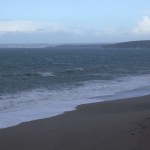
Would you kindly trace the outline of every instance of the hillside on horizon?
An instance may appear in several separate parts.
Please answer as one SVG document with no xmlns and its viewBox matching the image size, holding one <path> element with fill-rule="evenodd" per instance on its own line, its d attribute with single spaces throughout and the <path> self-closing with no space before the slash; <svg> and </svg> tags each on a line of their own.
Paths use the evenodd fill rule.
<svg viewBox="0 0 150 150">
<path fill-rule="evenodd" d="M 102 47 L 105 48 L 150 48 L 150 40 L 142 40 L 140 41 L 131 41 L 118 43 L 112 44 L 107 44 Z"/>
<path fill-rule="evenodd" d="M 28 43 L 24 44 L 19 43 L 17 44 L 0 44 L 0 48 L 68 48 L 66 49 L 71 48 L 76 48 L 74 49 L 84 48 L 150 48 L 150 40 L 143 40 L 139 41 L 130 41 L 126 42 L 114 43 L 109 44 L 107 43 L 108 44 L 100 43 L 82 43 L 84 44 L 80 43 L 73 44 L 68 43 L 64 44 L 56 44 L 40 43 L 32 43 L 26 44 Z"/>
</svg>

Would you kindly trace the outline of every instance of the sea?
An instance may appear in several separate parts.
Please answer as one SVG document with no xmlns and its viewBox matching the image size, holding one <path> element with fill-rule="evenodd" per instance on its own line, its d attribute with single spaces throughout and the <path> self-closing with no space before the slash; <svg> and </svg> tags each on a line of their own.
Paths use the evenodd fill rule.
<svg viewBox="0 0 150 150">
<path fill-rule="evenodd" d="M 54 46 L 55 47 L 43 48 L 1 48 L 0 51 L 0 128 L 5 128 L 17 125 L 23 122 L 39 119 L 51 117 L 64 113 L 64 112 L 74 110 L 77 105 L 98 102 L 141 96 L 150 94 L 150 49 L 135 48 L 133 49 L 129 48 L 123 49 L 92 47 L 76 47 L 72 46 L 68 47 Z"/>
</svg>

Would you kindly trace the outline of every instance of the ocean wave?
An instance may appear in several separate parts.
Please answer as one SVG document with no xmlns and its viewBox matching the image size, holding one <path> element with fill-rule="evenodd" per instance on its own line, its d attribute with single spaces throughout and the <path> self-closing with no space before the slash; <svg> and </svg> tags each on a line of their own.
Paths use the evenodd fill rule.
<svg viewBox="0 0 150 150">
<path fill-rule="evenodd" d="M 50 77 L 57 76 L 52 72 L 37 72 L 33 73 L 20 73 L 6 74 L 1 74 L 0 76 L 4 77 L 13 76 L 28 76 L 26 77 L 35 76 L 48 77 Z"/>
<path fill-rule="evenodd" d="M 6 74 L 1 74 L 0 76 L 4 77 L 13 76 L 35 76 L 39 74 L 36 73 L 10 73 Z"/>
<path fill-rule="evenodd" d="M 104 80 L 98 81 L 97 80 L 93 81 L 88 81 L 82 82 L 81 86 L 63 87 L 53 90 L 45 89 L 43 88 L 39 89 L 35 89 L 28 91 L 24 91 L 12 94 L 2 95 L 0 97 L 0 119 L 3 124 L 0 124 L 0 128 L 11 126 L 26 121 L 37 119 L 44 118 L 57 115 L 66 111 L 74 109 L 77 105 L 85 103 L 90 103 L 104 100 L 108 98 L 113 99 L 113 96 L 116 96 L 115 99 L 122 93 L 123 99 L 125 96 L 129 97 L 142 95 L 146 94 L 150 94 L 150 75 L 142 75 L 140 76 L 132 76 L 124 77 L 109 81 Z M 9 121 L 8 119 L 4 119 L 9 117 Z"/>
<path fill-rule="evenodd" d="M 76 72 L 80 72 L 86 70 L 82 68 L 75 68 L 73 69 L 66 69 L 65 72 L 69 73 Z"/>
<path fill-rule="evenodd" d="M 57 76 L 52 72 L 39 72 L 38 74 L 42 76 L 43 77 L 50 77 Z"/>
<path fill-rule="evenodd" d="M 71 65 L 71 63 L 67 63 L 63 62 L 65 63 L 61 62 L 52 62 L 53 65 Z"/>
</svg>

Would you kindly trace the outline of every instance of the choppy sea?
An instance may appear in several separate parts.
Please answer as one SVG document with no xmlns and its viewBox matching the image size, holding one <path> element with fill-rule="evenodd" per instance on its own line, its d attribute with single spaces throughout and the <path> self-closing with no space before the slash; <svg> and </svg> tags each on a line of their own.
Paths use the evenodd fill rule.
<svg viewBox="0 0 150 150">
<path fill-rule="evenodd" d="M 73 110 L 77 105 L 81 104 L 105 101 L 106 100 L 111 100 L 146 95 L 150 94 L 150 49 L 107 49 L 87 47 L 76 48 L 72 47 L 67 48 L 57 46 L 59 47 L 41 48 L 17 48 L 19 49 L 11 48 L 0 49 L 0 128 L 9 127 L 24 122 L 54 116 L 63 113 L 63 112 Z"/>
</svg>

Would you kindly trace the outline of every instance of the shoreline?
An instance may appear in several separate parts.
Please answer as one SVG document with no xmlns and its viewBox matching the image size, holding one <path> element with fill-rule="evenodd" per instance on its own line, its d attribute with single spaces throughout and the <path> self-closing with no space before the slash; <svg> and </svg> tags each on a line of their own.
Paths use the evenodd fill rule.
<svg viewBox="0 0 150 150">
<path fill-rule="evenodd" d="M 85 150 L 108 150 L 112 149 L 119 150 L 130 150 L 128 149 L 145 150 L 150 149 L 150 95 L 146 96 L 117 100 L 99 102 L 87 104 L 84 104 L 77 106 L 76 110 L 66 112 L 63 114 L 45 119 L 22 123 L 16 126 L 0 129 L 0 149 L 10 150 L 42 150 Z"/>
<path fill-rule="evenodd" d="M 77 103 L 72 104 L 70 103 L 69 103 L 70 105 L 67 104 L 66 107 L 68 107 L 64 110 L 63 108 L 61 111 L 59 110 L 61 105 L 64 107 L 64 104 L 58 105 L 58 107 L 56 107 L 57 112 L 53 112 L 55 109 L 53 107 L 50 107 L 50 108 L 47 106 L 48 109 L 51 110 L 51 108 L 52 108 L 52 112 L 50 111 L 48 114 L 48 111 L 44 117 L 44 115 L 33 117 L 32 116 L 33 114 L 32 109 L 28 110 L 24 114 L 24 111 L 20 113 L 21 112 L 13 111 L 11 112 L 5 116 L 1 115 L 0 116 L 2 123 L 1 125 L 0 123 L 0 129 L 4 129 L 17 126 L 23 123 L 31 122 L 34 121 L 44 119 L 56 117 L 60 115 L 62 115 L 66 112 L 68 112 L 76 110 L 78 106 L 86 105 L 91 104 L 97 103 L 101 103 L 109 101 L 114 101 L 127 99 L 141 97 L 149 95 L 150 94 L 138 95 L 136 94 L 129 97 L 129 94 L 128 96 L 122 95 L 116 96 L 112 95 L 108 97 L 105 97 L 104 95 L 104 100 L 100 95 L 99 99 L 100 99 L 99 101 L 97 96 L 96 99 L 98 100 L 90 101 L 85 101 L 85 100 L 77 104 Z M 10 116 L 15 116 L 15 118 L 19 117 L 19 120 L 21 117 L 21 120 L 18 121 L 18 120 L 14 123 L 12 119 L 11 121 L 11 117 L 9 119 L 9 115 Z M 36 107 L 37 110 L 40 110 L 40 111 L 38 111 L 38 114 L 40 114 L 41 110 L 41 109 L 37 109 Z M 30 117 L 28 119 L 24 119 L 24 117 L 27 118 L 26 115 Z M 30 116 L 29 116 L 31 112 L 32 115 Z M 9 121 L 5 120 L 8 118 Z M 7 118 L 5 119 L 3 120 L 2 118 Z M 36 114 L 35 112 L 34 116 Z M 25 116 L 23 115 L 26 114 Z M 42 109 L 43 110 L 43 107 Z"/>
</svg>

